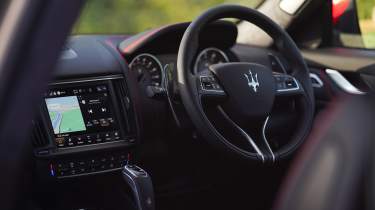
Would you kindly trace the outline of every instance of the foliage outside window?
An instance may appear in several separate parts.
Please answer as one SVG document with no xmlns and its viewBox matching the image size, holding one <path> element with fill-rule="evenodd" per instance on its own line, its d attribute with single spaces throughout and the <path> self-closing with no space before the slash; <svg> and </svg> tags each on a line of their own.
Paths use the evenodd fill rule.
<svg viewBox="0 0 375 210">
<path fill-rule="evenodd" d="M 332 0 L 332 14 L 334 26 L 334 44 L 340 46 L 360 48 L 375 48 L 375 0 Z"/>
<path fill-rule="evenodd" d="M 357 0 L 357 8 L 359 20 L 360 29 L 362 34 L 363 41 L 366 48 L 375 48 L 375 1 L 373 0 Z"/>
<path fill-rule="evenodd" d="M 262 0 L 88 0 L 79 20 L 73 30 L 73 34 L 96 34 L 101 33 L 110 34 L 119 33 L 134 34 L 153 28 L 168 24 L 189 21 L 193 20 L 197 16 L 208 8 L 224 3 L 239 4 L 251 7 L 256 7 Z"/>
</svg>

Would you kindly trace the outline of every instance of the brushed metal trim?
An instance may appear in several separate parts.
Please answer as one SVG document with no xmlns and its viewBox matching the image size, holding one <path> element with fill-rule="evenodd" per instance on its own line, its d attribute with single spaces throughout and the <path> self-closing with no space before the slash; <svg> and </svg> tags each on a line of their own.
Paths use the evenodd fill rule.
<svg viewBox="0 0 375 210">
<path fill-rule="evenodd" d="M 263 140 L 264 140 L 266 145 L 268 149 L 271 154 L 272 158 L 272 161 L 275 162 L 275 158 L 276 159 L 274 154 L 268 142 L 267 138 L 265 134 L 265 132 L 267 125 L 268 122 L 270 117 L 268 116 L 265 121 L 262 127 L 262 134 Z"/>
<path fill-rule="evenodd" d="M 360 95 L 366 94 L 366 93 L 360 90 L 350 83 L 339 71 L 331 69 L 327 69 L 325 70 L 327 74 L 335 83 L 338 87 L 347 93 L 351 94 Z"/>
<path fill-rule="evenodd" d="M 228 121 L 229 122 L 239 131 L 242 136 L 246 138 L 246 139 L 256 152 L 261 158 L 263 163 L 264 161 L 265 163 L 265 158 L 263 153 L 262 152 L 251 137 L 238 125 L 233 121 L 230 118 L 220 106 L 218 106 L 218 108 L 219 110 Z"/>
<path fill-rule="evenodd" d="M 70 84 L 75 83 L 91 82 L 96 81 L 112 80 L 119 79 L 124 79 L 124 76 L 119 74 L 119 75 L 106 76 L 94 78 L 93 78 L 75 79 L 63 81 L 56 81 L 48 84 L 51 85 Z"/>
</svg>

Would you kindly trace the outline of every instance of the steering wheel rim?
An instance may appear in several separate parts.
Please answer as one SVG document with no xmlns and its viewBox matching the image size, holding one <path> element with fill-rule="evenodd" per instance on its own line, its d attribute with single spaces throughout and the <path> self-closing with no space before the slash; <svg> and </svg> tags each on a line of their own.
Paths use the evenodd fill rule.
<svg viewBox="0 0 375 210">
<path fill-rule="evenodd" d="M 221 5 L 208 10 L 201 15 L 191 23 L 185 32 L 179 47 L 177 63 L 178 79 L 178 85 L 182 101 L 193 123 L 198 130 L 208 142 L 226 151 L 246 159 L 264 162 L 273 161 L 285 158 L 294 152 L 302 143 L 310 131 L 313 119 L 314 107 L 314 102 L 313 91 L 309 75 L 309 71 L 299 50 L 293 41 L 286 32 L 270 19 L 261 13 L 253 9 L 237 5 Z M 259 27 L 272 37 L 278 50 L 284 54 L 292 70 L 291 74 L 297 81 L 303 91 L 303 96 L 298 100 L 301 105 L 302 114 L 301 118 L 301 122 L 293 136 L 291 141 L 275 153 L 271 150 L 267 157 L 255 153 L 249 152 L 230 143 L 215 127 L 210 121 L 204 112 L 201 100 L 201 96 L 198 91 L 197 77 L 193 74 L 191 70 L 194 64 L 194 59 L 198 51 L 199 32 L 208 24 L 224 18 L 235 18 L 247 21 Z"/>
</svg>

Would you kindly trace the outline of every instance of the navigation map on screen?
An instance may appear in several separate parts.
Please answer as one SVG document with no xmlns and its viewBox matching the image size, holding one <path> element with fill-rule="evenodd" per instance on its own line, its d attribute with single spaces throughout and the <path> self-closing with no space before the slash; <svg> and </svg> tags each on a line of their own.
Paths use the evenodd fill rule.
<svg viewBox="0 0 375 210">
<path fill-rule="evenodd" d="M 77 96 L 65 96 L 67 97 L 45 98 L 46 103 L 53 129 L 55 134 L 67 133 L 79 131 L 85 131 L 86 129 L 85 124 L 79 104 Z"/>
</svg>

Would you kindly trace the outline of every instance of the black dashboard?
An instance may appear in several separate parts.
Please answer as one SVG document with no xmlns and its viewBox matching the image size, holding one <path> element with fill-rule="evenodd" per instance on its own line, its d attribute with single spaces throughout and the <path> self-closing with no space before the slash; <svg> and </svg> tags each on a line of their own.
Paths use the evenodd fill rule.
<svg viewBox="0 0 375 210">
<path fill-rule="evenodd" d="M 37 176 L 42 180 L 53 180 L 117 171 L 129 160 L 138 156 L 140 145 L 147 145 L 149 140 L 155 138 L 162 139 L 168 122 L 173 122 L 173 129 L 185 129 L 191 126 L 178 97 L 178 91 L 176 87 L 176 63 L 179 44 L 188 23 L 182 23 L 151 30 L 134 36 L 118 35 L 84 35 L 71 37 L 63 51 L 59 62 L 54 73 L 55 78 L 50 84 L 40 108 L 39 115 L 33 122 L 32 139 L 36 158 Z M 272 67 L 275 56 L 282 57 L 272 50 L 248 47 L 236 44 L 237 29 L 234 24 L 226 22 L 218 22 L 207 27 L 200 37 L 199 53 L 196 57 L 193 71 L 198 73 L 212 64 L 238 61 L 242 60 L 257 62 Z"/>
<path fill-rule="evenodd" d="M 174 88 L 176 59 L 179 41 L 189 23 L 182 23 L 148 31 L 134 36 L 108 35 L 84 35 L 71 37 L 64 48 L 54 74 L 54 80 L 50 83 L 40 107 L 39 115 L 33 122 L 34 127 L 32 134 L 35 155 L 37 159 L 37 173 L 41 180 L 50 180 L 73 177 L 119 170 L 134 155 L 134 151 L 144 138 L 149 138 L 149 133 L 154 133 L 157 138 L 159 130 L 163 130 L 163 124 L 155 121 L 163 122 L 160 116 L 167 116 L 171 112 L 175 123 L 181 126 L 182 121 L 188 122 L 185 116 L 181 116 L 180 107 L 173 107 L 171 99 L 177 94 Z M 233 23 L 219 22 L 213 24 L 202 33 L 201 40 L 201 53 L 197 56 L 194 71 L 200 71 L 212 64 L 237 60 L 235 56 L 229 49 L 235 42 L 237 30 Z M 220 32 L 221 36 L 214 36 Z"/>
</svg>

